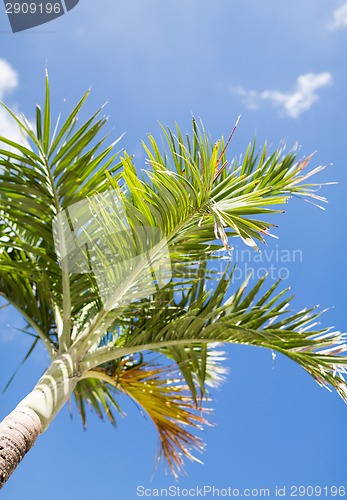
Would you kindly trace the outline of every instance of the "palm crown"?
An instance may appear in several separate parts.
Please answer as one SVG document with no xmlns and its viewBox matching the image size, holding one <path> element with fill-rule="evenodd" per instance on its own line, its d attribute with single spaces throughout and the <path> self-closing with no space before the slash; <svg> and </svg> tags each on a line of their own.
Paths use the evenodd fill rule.
<svg viewBox="0 0 347 500">
<path fill-rule="evenodd" d="M 116 155 L 114 143 L 106 147 L 107 136 L 99 136 L 106 122 L 100 109 L 80 126 L 78 115 L 87 98 L 87 92 L 64 122 L 52 128 L 49 84 L 47 76 L 44 108 L 36 107 L 36 130 L 24 116 L 19 118 L 8 110 L 23 132 L 23 143 L 15 143 L 1 136 L 4 149 L 0 149 L 0 294 L 22 314 L 35 336 L 33 345 L 42 340 L 51 358 L 50 373 L 57 388 L 68 379 L 63 395 L 53 402 L 39 403 L 29 395 L 25 402 L 39 414 L 44 430 L 72 393 L 85 424 L 86 405 L 115 422 L 115 410 L 121 412 L 117 400 L 120 393 L 127 393 L 149 414 L 159 431 L 161 450 L 175 475 L 182 469 L 184 455 L 193 459 L 192 451 L 203 446 L 193 431 L 208 422 L 201 410 L 203 401 L 210 399 L 208 387 L 218 384 L 223 377 L 223 354 L 217 346 L 223 342 L 262 346 L 286 355 L 298 363 L 322 385 L 334 387 L 346 402 L 347 392 L 343 376 L 346 364 L 344 335 L 326 328 L 318 329 L 316 319 L 320 313 L 314 308 L 295 312 L 285 312 L 291 299 L 286 290 L 280 290 L 279 282 L 266 284 L 266 275 L 251 288 L 246 280 L 238 289 L 233 283 L 234 269 L 229 266 L 217 273 L 214 264 L 221 261 L 221 248 L 228 249 L 231 238 L 241 238 L 245 244 L 256 248 L 273 225 L 259 218 L 280 212 L 280 208 L 292 194 L 321 200 L 307 179 L 321 168 L 304 173 L 311 157 L 298 161 L 295 151 L 268 153 L 266 146 L 258 153 L 253 142 L 240 161 L 226 162 L 228 141 L 212 142 L 194 119 L 191 136 L 184 136 L 177 125 L 175 131 L 162 128 L 164 147 L 160 147 L 151 134 L 143 145 L 148 158 L 146 171 L 140 172 L 126 151 Z M 104 270 L 112 250 L 122 264 L 109 267 L 106 293 L 113 299 L 111 308 L 104 301 L 88 249 L 81 256 L 87 267 L 81 272 L 72 265 L 76 256 L 65 257 L 71 208 L 77 206 L 89 208 L 88 222 L 96 233 L 107 233 L 107 246 L 96 252 L 96 258 Z M 156 238 L 151 261 L 170 262 L 168 278 L 161 284 L 153 271 L 144 275 L 147 259 L 148 228 L 156 228 L 161 238 Z M 131 248 L 136 256 L 132 266 L 124 269 L 125 255 Z M 154 288 L 148 288 L 148 275 L 153 278 Z M 43 378 L 39 383 L 40 391 L 48 381 Z M 67 214 L 65 228 L 60 214 Z M 146 238 L 135 238 L 143 230 Z M 96 248 L 99 240 L 93 235 Z"/>
</svg>

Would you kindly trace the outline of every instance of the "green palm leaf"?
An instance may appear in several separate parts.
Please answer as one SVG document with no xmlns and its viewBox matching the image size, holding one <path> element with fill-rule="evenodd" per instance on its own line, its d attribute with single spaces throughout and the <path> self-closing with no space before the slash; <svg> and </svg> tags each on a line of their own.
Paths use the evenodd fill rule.
<svg viewBox="0 0 347 500">
<path fill-rule="evenodd" d="M 339 332 L 333 332 L 328 328 L 316 329 L 316 321 L 321 313 L 314 308 L 293 313 L 286 311 L 293 297 L 287 297 L 286 290 L 278 291 L 279 282 L 275 283 L 264 294 L 260 293 L 266 277 L 259 280 L 254 287 L 247 291 L 247 282 L 243 283 L 229 299 L 225 300 L 225 294 L 230 288 L 234 271 L 222 277 L 213 293 L 206 291 L 204 279 L 197 297 L 191 288 L 184 294 L 180 302 L 175 301 L 163 310 L 155 301 L 145 304 L 143 312 L 139 309 L 132 310 L 127 323 L 123 313 L 122 330 L 121 335 L 106 347 L 100 347 L 96 352 L 86 356 L 85 360 L 86 366 L 92 367 L 94 363 L 105 362 L 113 359 L 124 352 L 135 353 L 144 349 L 157 350 L 166 354 L 168 348 L 193 345 L 203 342 L 229 342 L 268 348 L 286 355 L 298 363 L 322 385 L 334 387 L 344 400 L 347 400 L 346 386 L 343 378 L 347 361 L 347 357 L 335 355 L 345 352 L 347 348 L 345 336 Z M 199 375 L 199 370 L 195 370 L 195 375 Z M 203 377 L 199 383 L 204 384 Z"/>
</svg>

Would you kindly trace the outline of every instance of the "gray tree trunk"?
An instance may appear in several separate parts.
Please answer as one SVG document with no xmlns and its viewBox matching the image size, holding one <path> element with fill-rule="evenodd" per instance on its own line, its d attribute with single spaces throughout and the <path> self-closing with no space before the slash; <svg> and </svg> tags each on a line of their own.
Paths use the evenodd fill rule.
<svg viewBox="0 0 347 500">
<path fill-rule="evenodd" d="M 25 455 L 34 444 L 38 436 L 46 430 L 56 415 L 70 397 L 78 381 L 79 375 L 73 358 L 69 353 L 65 353 L 53 361 L 34 388 L 0 424 L 0 490 L 8 479 Z"/>
<path fill-rule="evenodd" d="M 0 423 L 0 490 L 12 474 L 26 453 L 31 449 L 42 430 L 42 426 L 41 421 L 36 412 L 28 408 L 22 407 L 14 410 Z"/>
</svg>

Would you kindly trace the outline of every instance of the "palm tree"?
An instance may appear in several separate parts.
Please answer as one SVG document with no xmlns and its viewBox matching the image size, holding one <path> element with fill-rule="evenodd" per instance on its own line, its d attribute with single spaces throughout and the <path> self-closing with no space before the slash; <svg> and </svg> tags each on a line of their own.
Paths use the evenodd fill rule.
<svg viewBox="0 0 347 500">
<path fill-rule="evenodd" d="M 4 484 L 37 437 L 47 429 L 57 413 L 73 396 L 85 424 L 87 405 L 114 423 L 119 394 L 126 393 L 151 417 L 158 430 L 161 444 L 159 455 L 165 457 L 174 475 L 182 469 L 184 456 L 192 459 L 202 443 L 194 431 L 207 422 L 202 403 L 210 398 L 210 389 L 223 378 L 223 353 L 215 346 L 225 342 L 261 346 L 286 355 L 298 363 L 321 385 L 334 387 L 346 402 L 347 392 L 343 376 L 346 364 L 344 336 L 327 328 L 317 329 L 318 310 L 311 308 L 294 313 L 285 311 L 291 299 L 277 282 L 266 285 L 266 275 L 251 287 L 246 281 L 236 288 L 233 278 L 234 269 L 229 264 L 222 268 L 233 237 L 256 249 L 274 225 L 256 218 L 276 214 L 291 195 L 317 199 L 313 185 L 305 181 L 321 168 L 303 173 L 311 157 L 298 161 L 296 152 L 275 151 L 269 155 L 266 146 L 258 153 L 255 144 L 250 145 L 242 159 L 226 162 L 226 152 L 230 140 L 211 141 L 202 127 L 193 120 L 192 136 L 184 136 L 179 129 L 162 129 L 163 147 L 159 147 L 151 134 L 143 145 L 148 158 L 146 171 L 140 172 L 127 152 L 115 153 L 115 144 L 105 145 L 107 136 L 99 136 L 106 122 L 100 109 L 81 125 L 77 124 L 79 113 L 88 96 L 88 91 L 62 124 L 60 119 L 52 130 L 49 81 L 47 75 L 44 108 L 36 107 L 36 128 L 24 117 L 18 117 L 6 108 L 23 132 L 23 141 L 19 144 L 1 136 L 0 165 L 0 295 L 20 312 L 27 323 L 25 331 L 34 336 L 32 349 L 41 340 L 49 353 L 50 365 L 35 387 L 0 424 L 0 487 Z"/>
</svg>

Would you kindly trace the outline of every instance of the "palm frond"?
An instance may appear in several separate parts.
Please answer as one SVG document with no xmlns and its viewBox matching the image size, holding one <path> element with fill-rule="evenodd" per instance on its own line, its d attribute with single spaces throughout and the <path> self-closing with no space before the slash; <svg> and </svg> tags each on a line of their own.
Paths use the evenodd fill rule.
<svg viewBox="0 0 347 500">
<path fill-rule="evenodd" d="M 317 198 L 314 185 L 305 183 L 310 176 L 324 168 L 319 167 L 303 175 L 303 170 L 309 163 L 311 156 L 298 161 L 296 150 L 285 153 L 283 148 L 268 154 L 266 144 L 260 153 L 256 153 L 256 145 L 249 146 L 241 164 L 234 159 L 228 168 L 223 140 L 213 144 L 203 128 L 201 132 L 193 118 L 193 139 L 185 138 L 177 125 L 176 134 L 170 129 L 164 132 L 167 144 L 162 153 L 153 136 L 149 135 L 149 145 L 143 144 L 148 157 L 149 168 L 144 171 L 144 178 L 138 178 L 136 170 L 131 159 L 126 154 L 122 159 L 124 171 L 123 175 L 129 190 L 132 203 L 147 219 L 150 223 L 159 225 L 172 245 L 172 258 L 175 259 L 175 245 L 180 249 L 176 256 L 185 254 L 183 242 L 187 241 L 189 245 L 196 241 L 191 238 L 199 237 L 198 243 L 209 243 L 220 237 L 227 249 L 229 235 L 240 236 L 246 244 L 256 248 L 255 239 L 264 241 L 263 235 L 268 233 L 273 224 L 255 219 L 251 215 L 271 214 L 282 212 L 277 207 L 284 204 L 292 194 L 310 198 Z M 223 166 L 223 172 L 216 176 L 221 162 Z M 211 250 L 205 247 L 205 252 Z"/>
<path fill-rule="evenodd" d="M 158 431 L 160 439 L 160 449 L 158 453 L 158 459 L 163 455 L 175 477 L 182 471 L 184 463 L 183 457 L 192 460 L 198 460 L 193 454 L 194 450 L 201 451 L 203 447 L 203 443 L 200 438 L 188 431 L 187 427 L 195 431 L 202 428 L 203 424 L 207 424 L 206 419 L 201 415 L 202 409 L 196 408 L 195 402 L 192 398 L 187 387 L 183 385 L 184 379 L 177 373 L 173 373 L 171 368 L 163 368 L 153 365 L 137 365 L 134 369 L 122 371 L 119 378 L 119 384 L 122 390 L 138 403 L 152 419 Z"/>
<path fill-rule="evenodd" d="M 100 366 L 97 370 L 91 371 L 85 375 L 85 379 L 81 381 L 86 389 L 89 384 L 92 395 L 89 401 L 101 417 L 101 405 L 112 422 L 113 416 L 106 401 L 112 391 L 120 391 L 128 395 L 151 419 L 158 430 L 160 443 L 158 451 L 158 462 L 162 457 L 166 460 L 175 478 L 183 471 L 184 458 L 199 461 L 193 454 L 194 450 L 201 452 L 204 446 L 202 440 L 187 429 L 199 430 L 209 422 L 201 414 L 207 410 L 197 405 L 177 368 L 168 366 L 160 366 L 155 362 L 143 361 L 132 363 L 130 358 L 125 358 L 116 364 Z M 80 411 L 84 414 L 84 408 L 81 401 L 81 385 L 77 388 Z M 87 399 L 85 394 L 83 400 Z"/>
<path fill-rule="evenodd" d="M 11 146 L 12 150 L 0 150 L 0 213 L 5 222 L 10 221 L 21 233 L 25 242 L 31 241 L 33 253 L 37 245 L 33 242 L 41 242 L 40 248 L 54 250 L 52 231 L 52 220 L 60 210 L 95 193 L 103 192 L 110 187 L 106 172 L 112 175 L 119 170 L 120 164 L 115 162 L 117 154 L 113 153 L 115 144 L 104 147 L 106 136 L 99 140 L 98 135 L 106 123 L 106 118 L 98 118 L 102 111 L 102 107 L 83 124 L 77 127 L 78 115 L 90 92 L 87 92 L 62 124 L 58 122 L 53 137 L 51 131 L 50 92 L 48 78 L 46 74 L 46 91 L 44 111 L 37 107 L 36 134 L 25 116 L 18 117 L 3 104 L 29 140 L 26 146 L 9 141 L 6 137 L 0 136 L 0 143 Z"/>
<path fill-rule="evenodd" d="M 120 165 L 116 160 L 117 155 L 114 151 L 115 143 L 105 147 L 106 136 L 99 139 L 99 134 L 106 123 L 106 119 L 100 116 L 101 108 L 82 124 L 78 126 L 78 116 L 90 92 L 87 92 L 62 124 L 60 118 L 53 133 L 51 123 L 50 88 L 46 74 L 46 91 L 43 112 L 38 105 L 36 112 L 36 131 L 24 116 L 18 117 L 4 105 L 27 139 L 26 144 L 14 143 L 1 135 L 0 142 L 11 149 L 0 149 L 0 268 L 7 282 L 6 295 L 8 299 L 13 292 L 9 289 L 9 278 L 4 274 L 13 275 L 12 288 L 17 277 L 25 278 L 41 297 L 45 296 L 36 312 L 35 321 L 38 325 L 45 323 L 48 316 L 51 323 L 44 330 L 48 331 L 52 324 L 61 317 L 63 326 L 59 341 L 59 351 L 69 348 L 71 332 L 75 326 L 70 318 L 70 310 L 78 318 L 85 305 L 87 294 L 98 310 L 100 303 L 93 277 L 80 274 L 69 274 L 67 269 L 59 267 L 55 250 L 52 226 L 53 219 L 63 208 L 96 193 L 100 193 L 109 189 L 109 182 L 106 172 L 116 178 Z M 25 302 L 23 294 L 19 293 L 16 297 L 16 304 L 21 311 L 29 305 Z"/>
<path fill-rule="evenodd" d="M 262 277 L 249 291 L 247 287 L 248 279 L 237 289 L 229 299 L 224 300 L 233 278 L 233 271 L 226 271 L 214 291 L 206 291 L 204 280 L 200 283 L 199 292 L 191 288 L 183 292 L 180 300 L 175 299 L 165 310 L 164 314 L 155 302 L 145 304 L 145 316 L 139 308 L 134 315 L 134 309 L 126 322 L 123 314 L 122 333 L 114 341 L 85 357 L 85 366 L 91 367 L 96 364 L 145 349 L 163 352 L 168 348 L 215 342 L 226 342 L 264 347 L 283 354 L 297 362 L 321 385 L 334 387 L 342 398 L 347 401 L 346 383 L 344 379 L 347 363 L 347 357 L 342 355 L 347 351 L 346 336 L 329 328 L 317 328 L 317 320 L 321 313 L 316 308 L 304 309 L 296 313 L 288 311 L 292 297 L 287 295 L 288 290 L 279 290 L 279 282 L 275 283 L 265 292 L 261 293 L 266 276 Z"/>
</svg>

